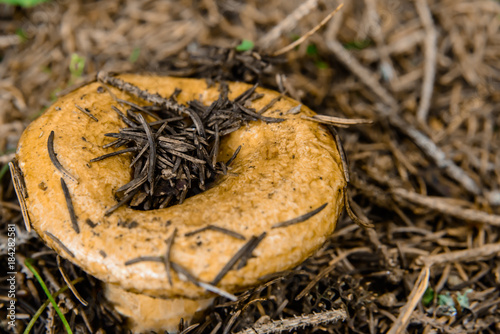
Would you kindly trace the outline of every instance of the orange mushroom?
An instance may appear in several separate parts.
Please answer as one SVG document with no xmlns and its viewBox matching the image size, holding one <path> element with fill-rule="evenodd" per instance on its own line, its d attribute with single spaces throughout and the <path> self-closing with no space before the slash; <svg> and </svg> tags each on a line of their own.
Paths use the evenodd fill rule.
<svg viewBox="0 0 500 334">
<path fill-rule="evenodd" d="M 131 180 L 131 154 L 122 154 L 94 163 L 88 163 L 95 157 L 109 153 L 110 148 L 102 148 L 111 141 L 103 134 L 117 131 L 125 125 L 118 114 L 112 111 L 112 106 L 117 104 L 113 97 L 144 105 L 144 101 L 115 88 L 108 88 L 114 94 L 102 93 L 101 83 L 95 82 L 78 89 L 59 99 L 24 131 L 17 152 L 17 165 L 24 179 L 26 195 L 19 195 L 26 208 L 26 221 L 51 248 L 92 275 L 104 282 L 107 297 L 121 313 L 129 317 L 133 331 L 158 330 L 175 330 L 180 318 L 189 319 L 195 311 L 203 309 L 209 305 L 215 293 L 234 299 L 234 293 L 258 283 L 261 277 L 297 266 L 317 250 L 332 232 L 343 207 L 345 180 L 335 139 L 324 125 L 301 118 L 316 115 L 309 109 L 284 96 L 265 112 L 263 116 L 284 118 L 283 122 L 269 123 L 255 120 L 222 138 L 217 160 L 228 160 L 240 145 L 241 150 L 232 163 L 230 173 L 219 176 L 215 183 L 204 192 L 186 199 L 183 203 L 162 209 L 142 211 L 123 206 L 108 215 L 107 210 L 116 205 L 115 191 Z M 177 87 L 182 92 L 176 97 L 180 105 L 197 98 L 206 106 L 219 97 L 218 87 L 209 87 L 204 80 L 129 74 L 118 76 L 122 80 L 161 96 L 171 96 Z M 257 87 L 256 92 L 264 96 L 251 102 L 248 108 L 260 109 L 279 96 L 277 92 Z M 229 97 L 234 98 L 252 87 L 243 83 L 229 83 Z M 75 108 L 75 103 L 91 114 L 92 118 Z"/>
</svg>

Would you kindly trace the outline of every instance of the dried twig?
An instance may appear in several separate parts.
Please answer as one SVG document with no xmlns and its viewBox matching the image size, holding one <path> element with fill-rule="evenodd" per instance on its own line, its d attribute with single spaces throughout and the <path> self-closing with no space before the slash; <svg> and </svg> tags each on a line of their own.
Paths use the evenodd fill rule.
<svg viewBox="0 0 500 334">
<path fill-rule="evenodd" d="M 328 48 L 337 58 L 340 61 L 354 74 L 358 77 L 361 82 L 362 82 L 376 94 L 377 94 L 384 103 L 394 109 L 397 107 L 398 103 L 394 98 L 380 83 L 374 74 L 365 67 L 353 56 L 336 40 L 332 40 L 325 42 Z"/>
<path fill-rule="evenodd" d="M 420 102 L 417 113 L 417 117 L 420 122 L 424 123 L 426 120 L 430 105 L 434 84 L 436 70 L 437 48 L 437 32 L 434 26 L 431 13 L 426 0 L 417 0 L 415 3 L 417 11 L 425 30 L 426 34 L 424 48 L 425 59 L 424 70 L 424 76 L 422 84 L 422 90 Z"/>
<path fill-rule="evenodd" d="M 278 56 L 283 54 L 291 50 L 297 46 L 301 44 L 328 22 L 343 6 L 343 2 L 340 5 L 322 20 L 319 24 L 302 36 L 300 38 L 272 54 L 274 56 Z"/>
<path fill-rule="evenodd" d="M 415 308 L 420 301 L 426 290 L 428 286 L 430 274 L 430 270 L 429 266 L 425 266 L 421 271 L 408 298 L 407 303 L 402 307 L 399 315 L 397 319 L 393 324 L 391 328 L 387 333 L 390 334 L 399 334 L 405 332 L 412 313 Z"/>
<path fill-rule="evenodd" d="M 482 211 L 471 209 L 461 208 L 455 205 L 451 205 L 444 198 L 432 196 L 426 196 L 400 188 L 391 190 L 393 194 L 398 196 L 404 199 L 414 203 L 437 211 L 443 214 L 447 215 L 468 221 L 479 223 L 488 224 L 494 226 L 500 226 L 500 216 L 486 213 Z"/>
<path fill-rule="evenodd" d="M 283 34 L 288 32 L 292 30 L 302 18 L 310 13 L 313 9 L 317 7 L 318 0 L 308 0 L 298 7 L 289 15 L 270 31 L 259 40 L 258 43 L 263 49 L 267 49 Z"/>
<path fill-rule="evenodd" d="M 475 261 L 475 262 L 487 259 L 491 257 L 500 253 L 500 243 L 495 243 L 493 244 L 487 244 L 480 247 L 469 249 L 455 251 L 439 254 L 421 257 L 417 259 L 415 263 L 419 265 L 430 266 L 438 265 L 462 261 Z"/>
<path fill-rule="evenodd" d="M 394 113 L 390 114 L 382 109 L 378 109 L 380 113 L 388 117 L 390 123 L 400 131 L 412 139 L 415 144 L 428 156 L 434 161 L 437 166 L 442 169 L 452 178 L 461 184 L 465 189 L 473 194 L 478 195 L 482 193 L 482 191 L 473 179 L 462 169 L 451 160 L 447 158 L 445 153 L 428 137 L 409 124 L 400 117 Z"/>
<path fill-rule="evenodd" d="M 255 334 L 274 333 L 297 330 L 309 326 L 315 326 L 323 324 L 332 323 L 340 321 L 344 321 L 347 317 L 345 310 L 340 309 L 336 310 L 331 310 L 305 315 L 297 316 L 293 318 L 287 318 L 279 320 L 275 320 L 264 323 L 256 324 L 249 328 L 238 332 L 235 334 Z"/>
</svg>

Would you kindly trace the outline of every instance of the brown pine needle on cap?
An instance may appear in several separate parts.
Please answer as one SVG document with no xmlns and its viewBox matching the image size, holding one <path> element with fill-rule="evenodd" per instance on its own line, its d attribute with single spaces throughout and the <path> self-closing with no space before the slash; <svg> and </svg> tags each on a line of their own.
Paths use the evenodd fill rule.
<svg viewBox="0 0 500 334">
<path fill-rule="evenodd" d="M 297 224 L 305 221 L 312 217 L 324 209 L 328 204 L 329 203 L 324 203 L 324 204 L 313 210 L 307 213 L 289 220 L 272 225 L 271 229 L 272 228 L 276 228 L 287 227 L 291 225 Z"/>
<path fill-rule="evenodd" d="M 24 183 L 22 174 L 17 165 L 17 161 L 15 159 L 9 162 L 9 166 L 11 174 L 13 181 L 12 183 L 21 207 L 21 211 L 25 225 L 26 230 L 29 232 L 31 231 L 31 224 L 29 215 L 26 204 L 26 199 L 28 196 Z"/>
<path fill-rule="evenodd" d="M 172 246 L 177 232 L 177 228 L 175 228 L 171 235 L 168 237 L 166 241 L 165 241 L 167 245 L 167 249 L 164 260 L 165 268 L 167 275 L 169 283 L 172 287 L 173 283 L 170 270 L 171 269 L 171 265 L 170 261 L 171 253 Z"/>
<path fill-rule="evenodd" d="M 315 115 L 312 117 L 302 115 L 301 118 L 308 120 L 314 121 L 320 123 L 332 125 L 337 126 L 345 126 L 363 124 L 372 124 L 373 122 L 372 120 L 364 119 L 351 119 L 332 116 L 324 115 Z"/>
<path fill-rule="evenodd" d="M 97 122 L 98 122 L 98 119 L 93 115 L 85 108 L 83 108 L 80 106 L 76 104 L 75 103 L 75 107 L 82 112 L 87 116 L 93 120 Z"/>
<path fill-rule="evenodd" d="M 207 226 L 188 232 L 183 235 L 186 236 L 191 236 L 204 231 L 209 230 L 220 232 L 228 235 L 241 240 L 246 240 L 246 238 L 242 235 L 241 234 L 231 230 L 221 227 L 213 225 L 207 225 Z"/>
<path fill-rule="evenodd" d="M 56 243 L 57 243 L 60 248 L 62 249 L 72 257 L 74 258 L 75 257 L 74 253 L 69 250 L 67 246 L 66 246 L 55 236 L 50 232 L 46 231 L 44 231 L 45 236 L 46 235 L 52 240 Z"/>
<path fill-rule="evenodd" d="M 78 223 L 73 204 L 69 190 L 63 178 L 61 178 L 60 177 L 61 187 L 63 191 L 67 206 L 72 226 L 76 233 L 80 233 L 80 229 Z"/>
<path fill-rule="evenodd" d="M 77 178 L 71 175 L 62 165 L 57 158 L 56 154 L 54 150 L 54 131 L 51 131 L 51 132 L 48 138 L 47 145 L 48 153 L 51 160 L 55 167 L 65 176 L 69 178 L 73 181 L 78 183 Z"/>
</svg>

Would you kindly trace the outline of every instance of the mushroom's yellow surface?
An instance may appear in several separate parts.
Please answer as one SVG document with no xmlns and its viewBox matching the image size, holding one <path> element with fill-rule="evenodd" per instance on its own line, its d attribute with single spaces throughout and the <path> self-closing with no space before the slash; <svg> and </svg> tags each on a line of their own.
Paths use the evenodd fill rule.
<svg viewBox="0 0 500 334">
<path fill-rule="evenodd" d="M 205 299 L 214 296 L 172 270 L 173 285 L 169 284 L 164 263 L 160 261 L 141 261 L 131 264 L 131 260 L 147 257 L 158 259 L 164 257 L 167 251 L 166 239 L 177 231 L 170 255 L 171 262 L 181 266 L 200 282 L 210 283 L 234 255 L 253 237 L 264 236 L 244 266 L 230 270 L 217 284 L 217 288 L 232 293 L 256 284 L 261 277 L 296 266 L 313 253 L 333 231 L 343 206 L 343 191 L 345 182 L 335 141 L 327 128 L 317 123 L 302 119 L 301 115 L 313 116 L 314 112 L 303 106 L 299 114 L 286 114 L 299 103 L 283 96 L 264 116 L 285 118 L 281 123 L 252 122 L 223 138 L 219 159 L 226 161 L 241 144 L 241 150 L 232 165 L 231 173 L 221 177 L 207 191 L 187 199 L 183 204 L 159 210 L 139 211 L 123 206 L 107 217 L 104 212 L 116 204 L 114 191 L 131 180 L 130 155 L 121 155 L 91 164 L 91 159 L 110 152 L 102 146 L 112 141 L 103 134 L 117 131 L 125 125 L 111 107 L 117 104 L 111 95 L 99 88 L 102 84 L 95 82 L 78 89 L 58 100 L 26 129 L 20 141 L 17 153 L 18 165 L 23 174 L 28 196 L 25 200 L 31 225 L 50 247 L 92 275 L 110 285 L 107 295 L 120 306 L 136 294 L 157 298 L 160 308 L 165 299 L 185 298 L 200 301 L 185 307 L 186 315 L 206 305 Z M 178 97 L 180 104 L 197 98 L 207 105 L 219 97 L 218 87 L 208 87 L 204 80 L 121 74 L 120 78 L 152 93 L 169 96 L 179 87 L 182 91 Z M 172 313 L 176 320 L 169 323 L 142 317 L 137 307 L 136 330 L 169 329 L 181 318 L 178 313 Z M 212 230 L 188 236 L 184 234 L 210 224 L 236 232 L 246 237 L 246 241 Z M 260 99 L 253 101 L 251 107 L 259 110 L 280 94 L 259 87 L 256 92 L 266 94 Z M 305 221 L 284 227 L 272 228 L 277 224 L 303 215 L 323 206 L 322 210 Z M 48 138 L 53 131 L 53 150 L 68 176 L 55 167 L 48 154 Z M 66 185 L 74 208 L 77 230 L 72 221 L 61 184 L 61 177 Z M 229 83 L 230 99 L 249 89 L 249 84 Z M 116 97 L 144 105 L 144 102 L 114 88 L 109 88 Z M 93 120 L 75 108 L 75 104 L 88 109 L 99 121 Z M 130 295 L 119 299 L 117 291 L 129 291 Z M 131 316 L 130 312 L 122 308 L 122 313 Z M 168 317 L 170 311 L 162 313 Z"/>
</svg>

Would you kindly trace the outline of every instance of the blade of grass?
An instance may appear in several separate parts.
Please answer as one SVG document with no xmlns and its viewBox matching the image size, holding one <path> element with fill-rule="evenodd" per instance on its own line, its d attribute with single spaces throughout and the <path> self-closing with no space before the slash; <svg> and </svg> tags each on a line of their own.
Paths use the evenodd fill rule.
<svg viewBox="0 0 500 334">
<path fill-rule="evenodd" d="M 4 176 L 9 168 L 9 166 L 10 165 L 6 164 L 0 169 L 0 182 Z"/>
<path fill-rule="evenodd" d="M 22 7 L 27 8 L 35 6 L 44 2 L 46 2 L 49 0 L 2 0 L 4 1 L 0 1 L 0 3 L 5 3 L 9 5 L 17 5 Z"/>
<path fill-rule="evenodd" d="M 254 47 L 254 42 L 250 40 L 244 39 L 235 49 L 240 52 L 248 51 L 253 49 Z"/>
<path fill-rule="evenodd" d="M 40 307 L 34 315 L 28 324 L 23 333 L 24 334 L 28 334 L 34 325 L 36 321 L 40 316 L 44 310 L 48 305 L 50 301 L 48 298 Z M 66 285 L 53 294 L 53 297 L 56 298 L 62 293 L 69 289 L 69 285 Z M 84 279 L 80 277 L 70 282 L 72 285 L 76 285 L 78 283 L 82 282 Z"/>
<path fill-rule="evenodd" d="M 24 262 L 26 266 L 33 274 L 38 281 L 48 298 L 50 302 L 53 306 L 61 320 L 68 334 L 72 334 L 73 333 L 64 315 L 56 303 L 54 298 L 43 281 L 41 277 L 37 271 L 33 266 L 31 262 L 32 262 L 32 259 L 27 258 Z"/>
</svg>

